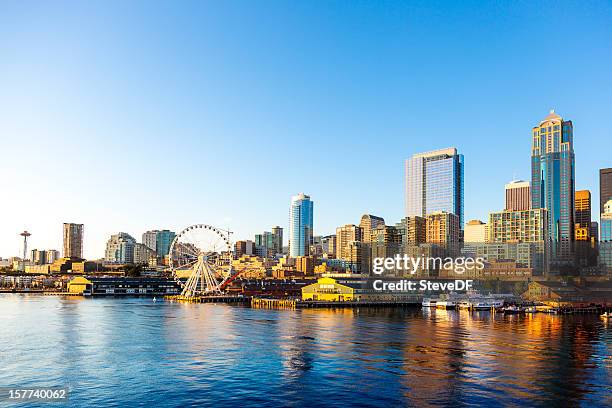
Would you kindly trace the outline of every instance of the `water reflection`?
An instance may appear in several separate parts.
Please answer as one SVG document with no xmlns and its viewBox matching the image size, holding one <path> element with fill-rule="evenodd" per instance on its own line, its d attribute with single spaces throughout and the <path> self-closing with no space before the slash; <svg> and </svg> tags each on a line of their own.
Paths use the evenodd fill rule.
<svg viewBox="0 0 612 408">
<path fill-rule="evenodd" d="M 67 385 L 85 401 L 116 406 L 151 404 L 175 406 L 196 405 L 298 406 L 307 404 L 345 406 L 357 403 L 381 406 L 485 405 L 498 404 L 547 406 L 556 404 L 593 406 L 610 405 L 612 362 L 610 355 L 612 339 L 609 323 L 594 316 L 519 315 L 507 316 L 487 312 L 405 309 L 264 310 L 223 305 L 153 302 L 149 299 L 66 299 L 53 297 L 8 295 L 0 297 L 0 317 L 3 327 L 0 333 L 0 384 L 8 386 L 48 386 Z"/>
</svg>

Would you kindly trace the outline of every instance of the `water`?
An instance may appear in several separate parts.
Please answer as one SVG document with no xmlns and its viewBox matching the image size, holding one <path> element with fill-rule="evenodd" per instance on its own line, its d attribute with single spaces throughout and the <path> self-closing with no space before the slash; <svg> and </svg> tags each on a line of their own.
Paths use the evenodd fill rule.
<svg viewBox="0 0 612 408">
<path fill-rule="evenodd" d="M 597 316 L 557 316 L 538 314 L 531 316 L 493 316 L 488 312 L 467 312 L 409 309 L 265 310 L 226 305 L 173 303 L 131 298 L 90 299 L 0 294 L 0 387 L 48 387 L 66 386 L 70 388 L 69 406 L 289 406 L 426 406 L 441 405 L 464 406 L 511 405 L 522 406 L 612 406 L 612 325 Z M 58 406 L 50 403 L 30 404 L 26 406 Z"/>
</svg>

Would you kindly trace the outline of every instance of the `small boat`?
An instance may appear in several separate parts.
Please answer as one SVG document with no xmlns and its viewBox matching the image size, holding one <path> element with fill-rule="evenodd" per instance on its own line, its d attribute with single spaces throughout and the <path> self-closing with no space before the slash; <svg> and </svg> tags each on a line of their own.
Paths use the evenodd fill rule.
<svg viewBox="0 0 612 408">
<path fill-rule="evenodd" d="M 451 309 L 455 309 L 456 307 L 456 302 L 448 300 L 445 300 L 441 301 L 437 301 L 436 304 L 436 308 L 441 309 L 447 309 L 445 310 Z"/>
<path fill-rule="evenodd" d="M 502 309 L 504 314 L 523 314 L 525 313 L 525 309 L 517 306 L 509 306 L 507 307 Z"/>
<path fill-rule="evenodd" d="M 606 318 L 607 319 L 612 318 L 612 312 L 604 312 L 601 316 L 602 318 Z"/>
<path fill-rule="evenodd" d="M 157 301 L 156 297 L 153 297 L 152 301 L 153 299 L 153 302 L 157 302 Z"/>
<path fill-rule="evenodd" d="M 422 307 L 436 307 L 436 299 L 424 298 L 422 302 Z"/>
<path fill-rule="evenodd" d="M 537 310 L 535 306 L 531 306 L 526 308 L 525 309 L 525 313 L 536 313 L 537 311 Z"/>
</svg>

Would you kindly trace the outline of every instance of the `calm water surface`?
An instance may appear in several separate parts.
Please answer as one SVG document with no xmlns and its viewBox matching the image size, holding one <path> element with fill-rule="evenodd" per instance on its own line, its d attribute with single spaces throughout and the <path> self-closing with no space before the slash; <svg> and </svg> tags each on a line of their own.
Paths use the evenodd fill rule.
<svg viewBox="0 0 612 408">
<path fill-rule="evenodd" d="M 36 387 L 67 386 L 70 390 L 69 406 L 337 406 L 487 406 L 491 405 L 538 406 L 612 406 L 612 324 L 594 316 L 509 316 L 450 311 L 409 309 L 265 310 L 223 305 L 156 302 L 146 298 L 81 299 L 30 295 L 0 295 L 0 387 Z M 48 402 L 38 406 L 59 406 Z"/>
</svg>

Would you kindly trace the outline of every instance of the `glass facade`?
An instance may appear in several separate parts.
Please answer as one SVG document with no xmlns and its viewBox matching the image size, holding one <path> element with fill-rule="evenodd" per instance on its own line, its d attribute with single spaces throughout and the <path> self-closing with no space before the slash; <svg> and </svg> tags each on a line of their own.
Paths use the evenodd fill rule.
<svg viewBox="0 0 612 408">
<path fill-rule="evenodd" d="M 313 231 L 313 203 L 308 195 L 301 193 L 292 198 L 290 211 L 289 252 L 290 257 L 306 256 L 309 255 L 309 247 L 312 243 Z"/>
<path fill-rule="evenodd" d="M 571 255 L 574 232 L 575 171 L 572 122 L 564 120 L 558 115 L 552 111 L 538 126 L 533 128 L 532 159 L 532 208 L 547 208 L 549 213 L 548 228 L 549 238 L 554 243 L 553 247 L 560 251 L 557 255 L 563 257 Z"/>
<path fill-rule="evenodd" d="M 442 211 L 459 216 L 461 226 L 463 226 L 464 190 L 463 174 L 464 170 L 464 160 L 463 155 L 457 154 L 456 148 L 449 148 L 415 155 L 406 161 L 406 173 L 405 177 L 406 191 L 406 213 L 407 217 L 416 216 L 424 217 L 435 212 Z"/>
<path fill-rule="evenodd" d="M 156 251 L 158 257 L 163 257 L 169 254 L 171 244 L 174 239 L 176 234 L 174 232 L 167 230 L 162 230 L 157 232 L 156 241 Z"/>
</svg>

